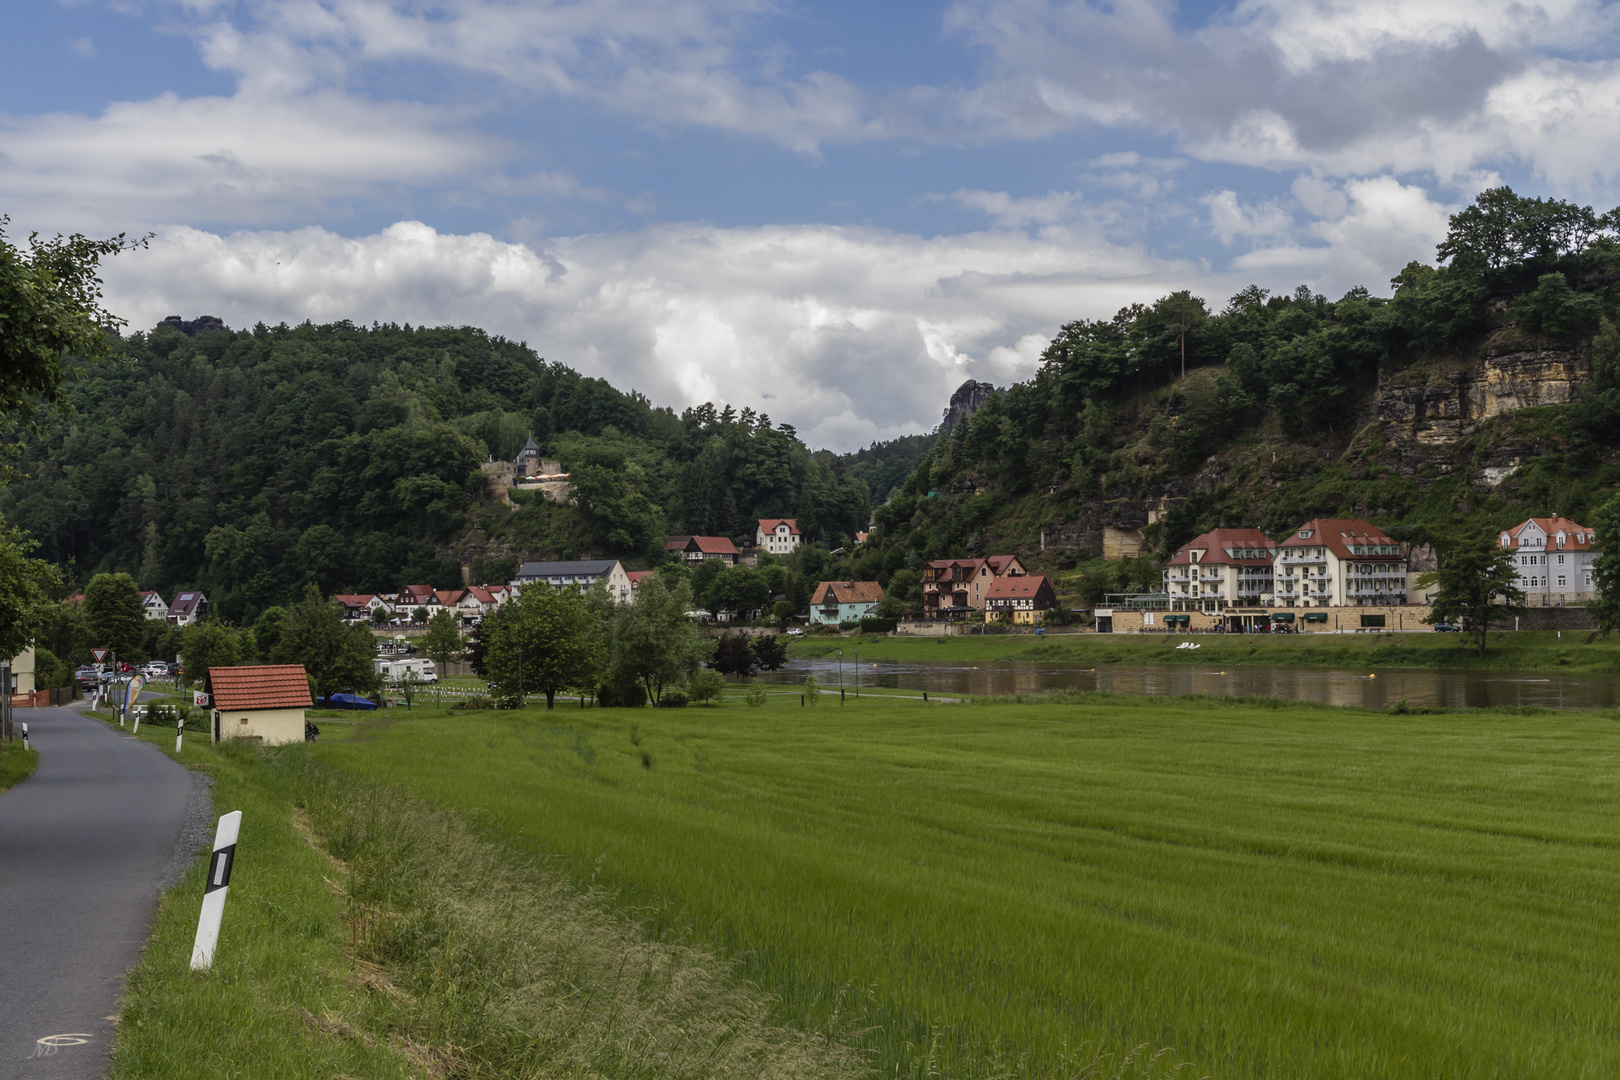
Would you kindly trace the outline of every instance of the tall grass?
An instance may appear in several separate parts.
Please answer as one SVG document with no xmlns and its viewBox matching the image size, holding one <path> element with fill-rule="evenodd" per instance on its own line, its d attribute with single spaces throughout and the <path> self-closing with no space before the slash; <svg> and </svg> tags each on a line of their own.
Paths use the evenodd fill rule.
<svg viewBox="0 0 1620 1080">
<path fill-rule="evenodd" d="M 1130 699 L 1068 706 L 992 705 L 945 709 L 891 700 L 796 708 L 504 714 L 390 724 L 357 741 L 316 747 L 322 759 L 466 811 L 535 852 L 563 852 L 579 879 L 616 887 L 655 932 L 719 949 L 780 1000 L 776 1020 L 811 1030 L 854 1025 L 880 1076 L 1058 1076 L 1078 1071 L 1098 1047 L 1170 1046 L 1199 1073 L 1227 1077 L 1596 1077 L 1620 1072 L 1620 942 L 1612 933 L 1620 890 L 1620 726 L 1595 713 L 1396 715 L 1292 706 Z"/>
</svg>

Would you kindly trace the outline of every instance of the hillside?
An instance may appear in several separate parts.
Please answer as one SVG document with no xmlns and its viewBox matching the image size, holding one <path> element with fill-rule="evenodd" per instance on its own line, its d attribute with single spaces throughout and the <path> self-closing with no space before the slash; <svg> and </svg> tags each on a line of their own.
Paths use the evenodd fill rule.
<svg viewBox="0 0 1620 1080">
<path fill-rule="evenodd" d="M 1620 216 L 1496 190 L 1455 218 L 1438 268 L 1412 263 L 1393 278 L 1394 296 L 1385 300 L 1357 287 L 1335 301 L 1303 287 L 1281 296 L 1250 286 L 1216 312 L 1187 292 L 1121 310 L 1113 319 L 1069 323 L 1052 341 L 1034 378 L 995 394 L 935 445 L 895 498 L 878 509 L 873 564 L 891 568 L 918 560 L 1014 549 L 1041 568 L 1066 560 L 1165 554 L 1209 527 L 1258 526 L 1276 534 L 1314 516 L 1363 516 L 1415 542 L 1452 530 L 1494 528 L 1536 512 L 1585 516 L 1620 477 L 1620 336 L 1613 325 L 1620 303 Z M 1157 579 L 1150 567 L 1126 561 L 1092 567 L 1091 589 L 1138 587 Z"/>
<path fill-rule="evenodd" d="M 869 521 L 868 489 L 832 454 L 810 452 L 792 429 L 760 415 L 707 405 L 678 414 L 542 358 L 526 346 L 467 328 L 359 327 L 346 323 L 233 331 L 208 320 L 172 321 L 118 343 L 117 362 L 79 369 L 65 396 L 72 414 L 41 415 L 39 432 L 22 445 L 21 478 L 0 492 L 0 513 L 41 541 L 41 556 L 66 567 L 70 589 L 99 571 L 129 571 L 145 589 L 205 589 L 216 613 L 229 620 L 250 620 L 264 607 L 296 598 L 308 581 L 328 592 L 393 590 L 413 581 L 451 588 L 464 580 L 504 580 L 523 559 L 615 556 L 639 566 L 662 554 L 665 532 L 750 536 L 757 516 L 796 516 L 808 536 L 836 548 Z M 515 454 L 530 434 L 572 474 L 576 506 L 514 492 L 514 505 L 492 496 L 479 464 Z"/>
</svg>

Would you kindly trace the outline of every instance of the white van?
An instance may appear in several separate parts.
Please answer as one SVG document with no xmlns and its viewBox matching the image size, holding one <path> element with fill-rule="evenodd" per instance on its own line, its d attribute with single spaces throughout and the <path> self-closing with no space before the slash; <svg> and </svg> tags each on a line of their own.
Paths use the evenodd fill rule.
<svg viewBox="0 0 1620 1080">
<path fill-rule="evenodd" d="M 411 678 L 418 682 L 431 683 L 438 681 L 435 665 L 433 661 L 421 658 L 391 659 L 377 658 L 374 662 L 374 671 L 386 681 L 396 682 Z"/>
</svg>

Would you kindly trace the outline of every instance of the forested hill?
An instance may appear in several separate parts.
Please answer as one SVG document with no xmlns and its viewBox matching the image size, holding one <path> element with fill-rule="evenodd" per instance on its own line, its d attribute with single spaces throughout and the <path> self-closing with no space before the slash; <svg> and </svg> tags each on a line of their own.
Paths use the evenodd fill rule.
<svg viewBox="0 0 1620 1080">
<path fill-rule="evenodd" d="M 868 525 L 867 489 L 831 454 L 809 452 L 791 428 L 749 411 L 705 406 L 678 414 L 538 356 L 528 346 L 468 329 L 304 324 L 238 332 L 199 324 L 160 325 L 120 343 L 117 362 L 81 370 L 66 392 L 71 415 L 46 414 L 23 448 L 22 477 L 0 492 L 0 513 L 41 541 L 41 555 L 63 566 L 79 586 L 97 571 L 126 571 L 167 598 L 178 588 L 202 588 L 227 619 L 250 619 L 265 606 L 294 599 L 309 581 L 329 592 L 394 590 L 407 583 L 458 586 L 466 563 L 476 580 L 503 580 L 520 559 L 612 555 L 636 564 L 661 550 L 665 531 L 742 536 L 763 516 L 795 516 L 809 535 L 834 547 Z M 578 505 L 569 508 L 515 492 L 516 507 L 490 497 L 480 463 L 514 456 L 530 434 L 573 475 Z"/>
<path fill-rule="evenodd" d="M 1123 309 L 1110 319 L 1070 322 L 1051 342 L 1033 379 L 998 393 L 936 445 L 896 498 L 876 511 L 880 563 L 1002 550 L 1037 555 L 1044 532 L 1049 559 L 1098 557 L 1106 542 L 1142 542 L 1144 554 L 1170 552 L 1199 532 L 1221 525 L 1258 526 L 1277 534 L 1315 516 L 1363 516 L 1417 541 L 1443 532 L 1492 528 L 1535 514 L 1585 515 L 1620 478 L 1615 452 L 1620 432 L 1620 211 L 1603 215 L 1563 201 L 1523 198 L 1505 188 L 1489 191 L 1453 219 L 1436 266 L 1411 263 L 1394 276 L 1389 300 L 1357 288 L 1334 300 L 1303 286 L 1287 294 L 1248 287 L 1217 310 L 1187 291 Z"/>
</svg>

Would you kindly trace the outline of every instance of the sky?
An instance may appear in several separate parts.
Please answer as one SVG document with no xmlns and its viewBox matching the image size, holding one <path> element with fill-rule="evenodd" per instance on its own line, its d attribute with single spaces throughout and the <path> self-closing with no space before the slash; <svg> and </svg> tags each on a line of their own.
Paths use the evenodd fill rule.
<svg viewBox="0 0 1620 1080">
<path fill-rule="evenodd" d="M 1432 261 L 1449 216 L 1494 184 L 1610 209 L 1620 202 L 1620 2 L 1484 0 L 1245 0 L 1235 4 L 1062 0 L 954 0 L 949 3 L 744 0 L 17 0 L 0 18 L 0 206 L 13 241 L 29 232 L 152 235 L 149 249 L 118 255 L 104 273 L 109 306 L 138 331 L 169 315 L 217 315 L 234 327 L 312 320 L 479 326 L 678 410 L 705 401 L 749 407 L 795 426 L 809 444 L 841 451 L 936 426 L 951 391 L 970 377 L 1003 385 L 1029 377 L 1059 326 L 1190 287 L 1216 310 L 1249 283 L 1283 293 L 1302 283 L 1333 298 L 1359 284 L 1381 295 L 1408 260 Z"/>
</svg>

